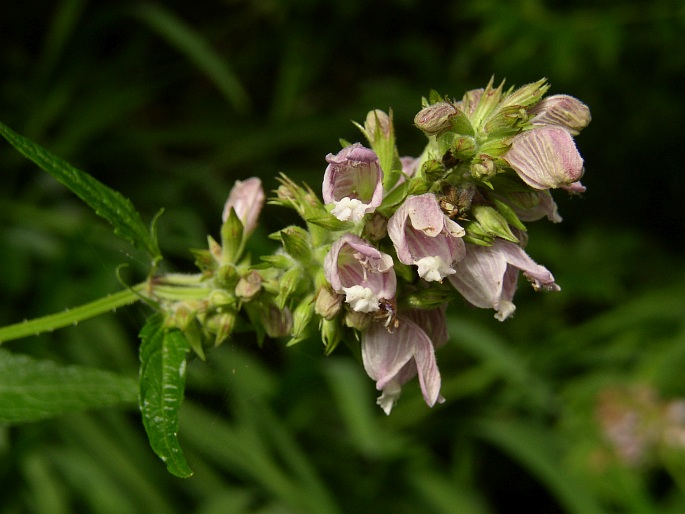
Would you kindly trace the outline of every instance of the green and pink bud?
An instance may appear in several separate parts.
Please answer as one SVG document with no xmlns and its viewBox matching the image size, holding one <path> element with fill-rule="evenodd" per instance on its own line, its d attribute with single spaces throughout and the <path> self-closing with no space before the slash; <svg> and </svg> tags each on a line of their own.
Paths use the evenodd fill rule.
<svg viewBox="0 0 685 514">
<path fill-rule="evenodd" d="M 256 228 L 259 215 L 265 201 L 265 197 L 260 178 L 253 177 L 243 181 L 237 180 L 234 186 L 231 190 L 223 210 L 222 221 L 225 223 L 229 217 L 230 211 L 232 208 L 243 225 L 245 234 L 249 234 Z"/>
</svg>

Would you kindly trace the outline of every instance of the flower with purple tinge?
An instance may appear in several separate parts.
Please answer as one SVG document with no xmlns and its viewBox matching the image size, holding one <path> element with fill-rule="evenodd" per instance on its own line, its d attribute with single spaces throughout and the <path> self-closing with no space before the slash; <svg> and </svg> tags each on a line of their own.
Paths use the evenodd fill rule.
<svg viewBox="0 0 685 514">
<path fill-rule="evenodd" d="M 255 177 L 243 181 L 237 180 L 229 195 L 224 207 L 222 218 L 223 223 L 227 220 L 231 209 L 233 209 L 243 224 L 245 233 L 250 233 L 256 228 L 258 218 L 265 201 L 265 196 L 260 179 Z"/>
<path fill-rule="evenodd" d="M 514 137 L 511 147 L 503 158 L 525 183 L 536 189 L 545 189 L 569 186 L 580 179 L 584 171 L 583 161 L 569 132 L 563 128 L 552 126 L 542 126 L 521 133 Z"/>
<path fill-rule="evenodd" d="M 447 335 L 445 319 L 445 306 L 436 309 L 407 311 L 399 314 L 397 328 L 391 333 L 380 323 L 373 323 L 362 335 L 362 356 L 364 367 L 367 373 L 376 383 L 376 388 L 383 393 L 376 401 L 388 416 L 401 393 L 401 386 L 418 374 L 419 381 L 424 399 L 429 406 L 444 402 L 444 398 L 440 395 L 441 377 L 437 366 L 434 349 L 447 342 Z"/>
<path fill-rule="evenodd" d="M 465 258 L 455 265 L 456 273 L 448 278 L 453 286 L 474 306 L 482 308 L 494 308 L 497 312 L 494 316 L 501 322 L 515 312 L 513 299 L 520 270 L 530 282 L 535 290 L 560 291 L 559 286 L 555 283 L 553 275 L 544 267 L 534 262 L 521 247 L 516 244 L 497 238 L 491 246 L 467 245 Z"/>
<path fill-rule="evenodd" d="M 557 126 L 565 129 L 572 135 L 578 135 L 582 129 L 586 127 L 591 121 L 591 116 L 589 108 L 577 99 L 568 95 L 553 95 L 543 99 L 532 108 L 529 112 L 535 116 L 531 120 L 531 124 L 541 126 L 550 125 Z"/>
<path fill-rule="evenodd" d="M 388 221 L 388 233 L 395 247 L 400 262 L 409 265 L 416 265 L 420 277 L 427 281 L 440 281 L 447 276 L 454 274 L 453 264 L 463 258 L 465 253 L 465 246 L 462 238 L 465 234 L 465 230 L 443 213 L 434 194 L 428 193 L 418 196 L 409 196 Z"/>
<path fill-rule="evenodd" d="M 345 295 L 345 300 L 354 311 L 365 313 L 376 312 L 381 308 L 380 300 L 392 300 L 395 296 L 397 282 L 394 270 L 392 257 L 378 250 L 369 243 L 358 236 L 347 233 L 332 245 L 331 249 L 324 259 L 324 274 L 331 286 L 337 293 Z"/>
<path fill-rule="evenodd" d="M 377 155 L 371 150 L 364 147 L 358 142 L 343 149 L 336 155 L 328 154 L 325 160 L 329 163 L 325 171 L 322 190 L 323 199 L 325 204 L 334 204 L 332 214 L 342 221 L 359 222 L 365 214 L 373 212 L 382 202 L 383 194 L 383 175 Z"/>
</svg>

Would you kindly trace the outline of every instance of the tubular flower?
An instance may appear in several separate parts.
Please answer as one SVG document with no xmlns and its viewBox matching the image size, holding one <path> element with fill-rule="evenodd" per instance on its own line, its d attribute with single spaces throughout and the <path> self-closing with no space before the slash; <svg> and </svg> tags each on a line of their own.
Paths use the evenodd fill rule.
<svg viewBox="0 0 685 514">
<path fill-rule="evenodd" d="M 498 311 L 494 316 L 501 321 L 509 317 L 515 310 L 513 299 L 520 269 L 536 290 L 559 291 L 559 287 L 555 282 L 553 276 L 546 268 L 535 263 L 519 245 L 500 239 L 495 239 L 493 246 L 468 245 L 465 258 L 455 265 L 456 273 L 448 278 L 453 286 L 474 306 L 482 308 L 493 308 Z"/>
<path fill-rule="evenodd" d="M 345 295 L 345 300 L 354 311 L 365 313 L 378 311 L 381 307 L 381 300 L 394 300 L 397 282 L 393 266 L 392 257 L 378 250 L 366 241 L 357 236 L 347 233 L 332 246 L 324 261 L 324 274 L 331 286 L 337 293 Z"/>
<path fill-rule="evenodd" d="M 419 196 L 410 196 L 388 221 L 388 233 L 395 247 L 400 262 L 409 265 L 416 265 L 420 277 L 427 281 L 440 281 L 447 276 L 454 274 L 453 264 L 465 256 L 465 246 L 462 238 L 465 233 L 463 228 L 443 213 L 434 194 L 427 193 Z"/>
<path fill-rule="evenodd" d="M 578 181 L 584 173 L 583 161 L 569 132 L 563 128 L 552 126 L 542 126 L 519 134 L 513 139 L 511 147 L 503 157 L 525 183 L 536 189 L 547 189 L 568 186 Z"/>
<path fill-rule="evenodd" d="M 243 181 L 236 181 L 234 186 L 231 190 L 223 210 L 222 221 L 226 222 L 232 208 L 243 224 L 246 233 L 251 233 L 256 227 L 258 218 L 265 201 L 265 195 L 259 178 L 254 177 Z"/>
<path fill-rule="evenodd" d="M 444 402 L 444 398 L 440 395 L 441 379 L 435 357 L 435 347 L 444 344 L 447 339 L 445 320 L 445 309 L 442 307 L 428 311 L 409 311 L 399 315 L 397 328 L 391 333 L 380 323 L 373 323 L 362 335 L 362 356 L 364 367 L 367 373 L 376 383 L 376 388 L 383 393 L 376 401 L 388 416 L 401 393 L 401 386 L 418 374 L 419 382 L 425 402 L 430 406 Z"/>
<path fill-rule="evenodd" d="M 322 193 L 325 204 L 334 204 L 332 214 L 342 221 L 359 222 L 365 214 L 373 212 L 382 202 L 383 192 L 383 172 L 380 167 L 379 160 L 375 152 L 356 143 L 343 149 L 337 155 L 329 154 L 325 158 L 329 164 L 325 171 L 322 189 Z"/>
</svg>

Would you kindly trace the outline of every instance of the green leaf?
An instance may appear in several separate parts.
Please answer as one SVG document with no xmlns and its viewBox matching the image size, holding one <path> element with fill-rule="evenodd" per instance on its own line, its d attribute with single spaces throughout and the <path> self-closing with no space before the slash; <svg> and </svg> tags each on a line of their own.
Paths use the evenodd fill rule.
<svg viewBox="0 0 685 514">
<path fill-rule="evenodd" d="M 179 423 L 178 418 L 180 406 L 183 400 L 185 385 L 186 355 L 191 349 L 182 332 L 176 329 L 167 330 L 163 326 L 162 316 L 158 314 L 148 319 L 140 334 L 142 342 L 140 349 L 140 381 L 139 400 L 143 421 L 151 447 L 166 464 L 169 472 L 183 478 L 191 476 L 192 472 L 183 455 L 177 436 Z"/>
<path fill-rule="evenodd" d="M 155 261 L 161 259 L 159 248 L 131 202 L 121 194 L 105 185 L 85 172 L 77 169 L 32 141 L 18 134 L 4 124 L 0 122 L 0 134 L 22 154 L 67 187 L 78 196 L 100 216 L 110 222 L 113 226 L 116 234 L 129 241 L 135 246 L 148 252 Z"/>
<path fill-rule="evenodd" d="M 123 404 L 136 404 L 136 380 L 107 371 L 77 366 L 60 366 L 51 361 L 33 359 L 25 355 L 15 354 L 5 350 L 0 350 L 0 423 L 23 423 L 53 417 L 64 413 Z"/>
</svg>

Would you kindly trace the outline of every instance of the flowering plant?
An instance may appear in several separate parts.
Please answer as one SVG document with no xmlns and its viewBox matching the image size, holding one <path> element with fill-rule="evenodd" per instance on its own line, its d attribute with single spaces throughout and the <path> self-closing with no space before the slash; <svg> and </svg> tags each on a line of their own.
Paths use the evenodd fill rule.
<svg viewBox="0 0 685 514">
<path fill-rule="evenodd" d="M 503 321 L 515 312 L 513 300 L 520 270 L 535 290 L 559 291 L 552 274 L 526 254 L 526 223 L 545 217 L 556 223 L 561 220 L 549 190 L 559 188 L 575 195 L 586 190 L 579 182 L 585 167 L 572 138 L 591 121 L 587 106 L 567 95 L 544 96 L 549 87 L 544 79 L 516 89 L 488 84 L 485 88 L 469 91 L 458 102 L 432 91 L 413 121 L 429 141 L 419 157 L 402 157 L 396 146 L 392 112 L 370 111 L 363 124 L 357 124 L 367 142 L 344 143 L 341 151 L 327 155 L 320 198 L 313 190 L 282 175 L 270 204 L 296 210 L 304 223 L 283 228 L 270 236 L 282 245 L 276 253 L 254 260 L 244 251 L 267 198 L 258 177 L 235 182 L 223 209 L 220 242 L 209 236 L 207 249 L 193 250 L 199 272 L 192 274 L 160 273 L 160 254 L 153 225 L 149 231 L 128 200 L 0 123 L 1 134 L 22 153 L 65 184 L 113 225 L 116 232 L 150 254 L 152 265 L 147 280 L 122 292 L 69 311 L 0 329 L 0 342 L 60 327 L 141 299 L 155 309 L 141 331 L 139 403 L 152 448 L 166 463 L 169 471 L 179 476 L 191 475 L 177 440 L 178 412 L 184 393 L 186 360 L 191 352 L 204 359 L 206 350 L 227 342 L 238 326 L 253 329 L 259 344 L 269 338 L 287 338 L 287 346 L 317 336 L 328 355 L 343 341 L 359 353 L 365 370 L 380 392 L 377 404 L 389 415 L 405 384 L 416 376 L 425 401 L 430 406 L 445 401 L 440 392 L 442 382 L 434 351 L 448 341 L 445 318 L 447 303 L 461 296 L 476 307 L 494 309 L 496 318 Z"/>
</svg>

